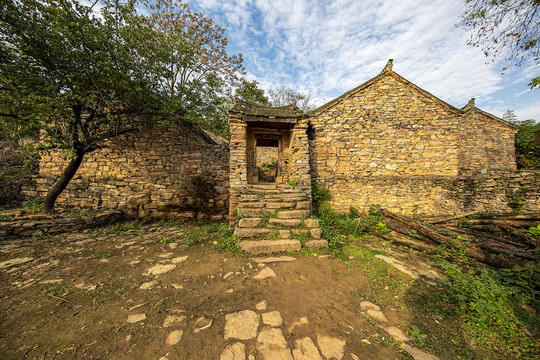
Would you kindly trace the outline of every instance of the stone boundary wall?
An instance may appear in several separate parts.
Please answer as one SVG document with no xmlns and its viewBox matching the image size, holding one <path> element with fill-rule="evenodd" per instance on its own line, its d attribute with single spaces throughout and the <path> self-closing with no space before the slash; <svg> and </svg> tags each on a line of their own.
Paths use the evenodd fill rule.
<svg viewBox="0 0 540 360">
<path fill-rule="evenodd" d="M 497 119 L 491 118 L 477 109 L 466 112 L 460 122 L 459 141 L 459 175 L 471 175 L 481 173 L 491 169 L 497 169 L 516 170 L 515 138 L 518 128 Z"/>
<path fill-rule="evenodd" d="M 30 236 L 37 233 L 50 234 L 61 233 L 80 230 L 88 228 L 108 225 L 124 219 L 125 215 L 122 211 L 113 211 L 91 216 L 82 216 L 62 218 L 54 218 L 35 220 L 29 219 L 19 220 L 15 219 L 8 222 L 0 222 L 0 239 L 11 237 Z"/>
<path fill-rule="evenodd" d="M 527 210 L 540 211 L 540 171 L 526 171 L 490 171 L 483 175 L 454 177 L 448 176 L 406 176 L 352 177 L 334 178 L 332 185 L 319 181 L 320 185 L 328 187 L 332 195 L 331 205 L 339 212 L 348 212 L 351 205 L 362 211 L 367 210 L 371 204 L 380 205 L 393 212 L 407 214 L 415 213 L 429 215 L 454 214 L 475 211 L 512 211 L 516 206 Z"/>
<path fill-rule="evenodd" d="M 218 137 L 217 143 L 202 136 L 178 129 L 165 129 L 156 127 L 142 130 L 120 136 L 107 142 L 104 147 L 86 155 L 78 171 L 58 200 L 59 204 L 84 208 L 123 209 L 129 216 L 163 218 L 173 218 L 222 219 L 228 211 L 229 189 L 229 152 L 227 140 Z M 44 154 L 41 159 L 39 175 L 35 177 L 33 186 L 27 186 L 24 190 L 25 195 L 44 197 L 51 186 L 66 166 L 68 160 L 58 154 Z"/>
</svg>

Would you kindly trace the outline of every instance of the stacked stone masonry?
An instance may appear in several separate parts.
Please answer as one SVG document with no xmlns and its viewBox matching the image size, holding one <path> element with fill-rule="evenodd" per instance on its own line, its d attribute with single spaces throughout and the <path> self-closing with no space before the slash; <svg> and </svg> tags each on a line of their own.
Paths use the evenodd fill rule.
<svg viewBox="0 0 540 360">
<path fill-rule="evenodd" d="M 64 192 L 59 196 L 58 203 L 78 207 L 95 207 L 126 210 L 130 215 L 142 217 L 220 219 L 228 212 L 229 188 L 229 151 L 227 141 L 216 137 L 217 141 L 212 141 L 203 136 L 187 134 L 183 130 L 156 127 L 122 135 L 108 142 L 100 149 L 85 155 L 82 164 Z M 27 195 L 44 197 L 70 160 L 60 153 L 48 153 L 41 157 L 39 174 L 34 181 L 34 185 L 24 189 Z"/>
<path fill-rule="evenodd" d="M 313 181 L 330 190 L 332 197 L 331 203 L 337 211 L 348 212 L 351 205 L 361 210 L 372 204 L 379 204 L 394 212 L 407 213 L 445 214 L 479 210 L 509 210 L 509 193 L 529 187 L 527 204 L 528 208 L 540 208 L 533 191 L 537 192 L 538 172 L 511 172 L 516 169 L 514 144 L 515 126 L 476 108 L 472 101 L 462 110 L 457 109 L 412 84 L 387 67 L 378 76 L 312 112 L 308 120 L 312 130 L 309 147 Z"/>
</svg>

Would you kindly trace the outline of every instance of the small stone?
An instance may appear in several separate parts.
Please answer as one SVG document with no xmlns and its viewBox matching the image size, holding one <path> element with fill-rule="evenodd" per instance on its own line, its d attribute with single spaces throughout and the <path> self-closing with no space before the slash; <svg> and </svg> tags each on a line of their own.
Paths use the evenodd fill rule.
<svg viewBox="0 0 540 360">
<path fill-rule="evenodd" d="M 129 262 L 129 265 L 135 265 L 141 262 L 139 261 L 141 260 L 133 260 Z"/>
<path fill-rule="evenodd" d="M 295 348 L 293 351 L 293 355 L 295 360 L 322 360 L 318 350 L 311 339 L 309 337 L 305 337 L 305 338 L 295 341 Z"/>
<path fill-rule="evenodd" d="M 151 275 L 158 275 L 166 273 L 171 271 L 175 269 L 176 267 L 176 265 L 172 264 L 168 264 L 166 265 L 157 265 L 149 269 L 148 269 L 147 273 Z"/>
<path fill-rule="evenodd" d="M 266 267 L 253 277 L 254 280 L 261 280 L 271 278 L 277 277 L 274 271 L 271 268 L 267 267 Z"/>
<path fill-rule="evenodd" d="M 226 279 L 235 273 L 233 272 L 229 272 L 227 273 L 222 277 L 225 279 Z"/>
<path fill-rule="evenodd" d="M 234 291 L 232 288 L 227 290 L 226 289 L 225 293 L 233 293 Z"/>
<path fill-rule="evenodd" d="M 371 342 L 367 339 L 362 339 L 361 341 L 366 344 L 371 345 Z"/>
<path fill-rule="evenodd" d="M 309 240 L 311 241 L 307 241 L 305 246 L 309 248 L 316 249 L 318 249 L 326 247 L 328 244 L 327 240 Z"/>
<path fill-rule="evenodd" d="M 267 301 L 265 300 L 262 301 L 256 304 L 256 309 L 260 311 L 265 311 L 267 308 Z"/>
<path fill-rule="evenodd" d="M 360 360 L 360 358 L 356 355 L 353 353 L 351 353 L 351 358 L 354 360 Z"/>
<path fill-rule="evenodd" d="M 282 326 L 281 325 L 283 321 L 281 315 L 279 311 L 270 311 L 272 312 L 263 313 L 262 316 L 262 321 L 264 324 L 276 327 Z"/>
<path fill-rule="evenodd" d="M 253 339 L 257 336 L 257 332 L 259 324 L 259 315 L 253 311 L 249 310 L 245 310 L 236 313 L 228 314 L 224 317 L 226 321 L 224 335 L 225 340 L 232 338 L 236 339 L 245 340 Z"/>
<path fill-rule="evenodd" d="M 434 355 L 428 353 L 421 350 L 417 348 L 415 348 L 407 344 L 403 343 L 401 346 L 401 348 L 409 353 L 414 359 L 415 360 L 439 360 L 439 358 Z"/>
<path fill-rule="evenodd" d="M 290 350 L 286 348 L 286 342 L 281 330 L 277 328 L 264 328 L 257 337 L 257 342 L 258 344 L 257 349 L 261 356 L 263 360 L 268 360 L 272 359 L 281 360 L 293 360 L 293 358 Z"/>
<path fill-rule="evenodd" d="M 173 330 L 168 336 L 165 342 L 167 346 L 168 345 L 171 346 L 177 344 L 181 339 L 183 335 L 183 330 Z"/>
<path fill-rule="evenodd" d="M 184 287 L 183 285 L 175 284 L 176 283 L 171 283 L 172 286 L 176 289 L 183 289 Z"/>
<path fill-rule="evenodd" d="M 322 335 L 318 335 L 317 338 L 318 344 L 321 351 L 322 355 L 328 359 L 334 358 L 338 360 L 342 359 L 344 355 L 344 349 L 346 342 L 337 338 Z"/>
<path fill-rule="evenodd" d="M 195 325 L 196 327 L 193 332 L 196 333 L 198 333 L 202 331 L 203 330 L 207 329 L 212 326 L 213 321 L 212 319 L 208 319 L 204 317 L 200 317 L 196 320 Z"/>
<path fill-rule="evenodd" d="M 258 263 L 265 263 L 282 262 L 286 262 L 295 261 L 296 259 L 295 257 L 289 256 L 281 256 L 279 257 L 274 257 L 256 258 L 252 258 L 252 260 Z"/>
<path fill-rule="evenodd" d="M 129 323 L 135 323 L 146 319 L 146 315 L 143 313 L 141 314 L 137 314 L 129 315 L 127 321 Z"/>
<path fill-rule="evenodd" d="M 5 269 L 13 266 L 20 265 L 33 260 L 33 258 L 29 257 L 22 257 L 24 258 L 19 258 L 11 259 L 6 261 L 0 262 L 0 270 L 3 269 Z"/>
<path fill-rule="evenodd" d="M 156 283 L 157 285 L 157 281 L 149 281 L 151 282 L 146 282 L 140 285 L 139 289 L 142 290 L 148 290 L 152 288 Z"/>
<path fill-rule="evenodd" d="M 172 326 L 177 326 L 184 322 L 186 320 L 186 316 L 184 315 L 167 315 L 167 316 L 164 321 L 163 326 L 164 328 Z"/>
<path fill-rule="evenodd" d="M 403 331 L 398 328 L 394 326 L 392 326 L 385 328 L 385 331 L 396 340 L 402 342 L 409 341 L 410 339 Z"/>
<path fill-rule="evenodd" d="M 180 256 L 182 257 L 177 257 L 172 259 L 171 262 L 173 264 L 177 264 L 185 262 L 188 258 L 190 256 Z"/>
<path fill-rule="evenodd" d="M 85 285 L 84 282 L 82 283 L 76 284 L 74 285 L 75 287 L 83 290 L 92 291 L 96 289 L 96 285 Z"/>
<path fill-rule="evenodd" d="M 388 321 L 383 312 L 382 311 L 372 310 L 367 310 L 367 315 L 377 321 L 386 323 Z"/>
<path fill-rule="evenodd" d="M 220 360 L 245 360 L 245 346 L 243 343 L 237 342 L 233 344 L 226 347 L 224 351 L 221 353 Z"/>
<path fill-rule="evenodd" d="M 362 301 L 360 304 L 360 308 L 362 311 L 373 310 L 379 311 L 380 309 L 380 307 L 368 301 Z"/>
<path fill-rule="evenodd" d="M 64 281 L 62 280 L 64 279 L 52 279 L 48 280 L 45 280 L 40 282 L 40 284 L 58 284 Z"/>
</svg>

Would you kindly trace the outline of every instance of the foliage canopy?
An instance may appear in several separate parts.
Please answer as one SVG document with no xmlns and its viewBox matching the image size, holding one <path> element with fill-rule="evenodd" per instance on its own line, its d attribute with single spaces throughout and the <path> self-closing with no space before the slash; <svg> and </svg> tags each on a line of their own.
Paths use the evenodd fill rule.
<svg viewBox="0 0 540 360">
<path fill-rule="evenodd" d="M 483 50 L 485 55 L 492 58 L 503 57 L 510 66 L 515 65 L 519 66 L 527 61 L 531 61 L 537 64 L 539 63 L 540 43 L 540 0 L 465 0 L 463 23 L 473 34 L 467 44 L 479 47 Z M 532 79 L 529 84 L 532 89 L 540 84 L 540 76 Z"/>
</svg>

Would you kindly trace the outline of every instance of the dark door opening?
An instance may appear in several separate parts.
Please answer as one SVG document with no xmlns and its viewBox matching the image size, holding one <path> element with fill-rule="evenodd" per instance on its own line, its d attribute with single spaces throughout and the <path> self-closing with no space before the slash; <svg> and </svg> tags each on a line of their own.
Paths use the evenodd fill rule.
<svg viewBox="0 0 540 360">
<path fill-rule="evenodd" d="M 276 182 L 276 178 L 281 175 L 280 153 L 281 141 L 276 136 L 266 135 L 261 136 L 257 136 L 256 143 L 255 160 L 256 170 L 258 177 L 258 182 Z"/>
</svg>

